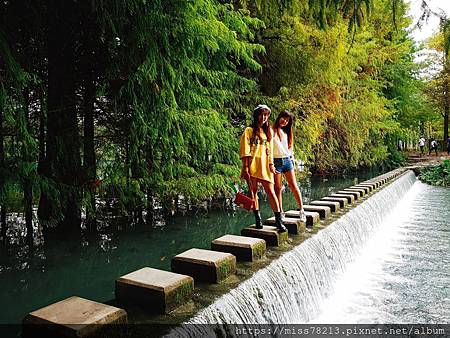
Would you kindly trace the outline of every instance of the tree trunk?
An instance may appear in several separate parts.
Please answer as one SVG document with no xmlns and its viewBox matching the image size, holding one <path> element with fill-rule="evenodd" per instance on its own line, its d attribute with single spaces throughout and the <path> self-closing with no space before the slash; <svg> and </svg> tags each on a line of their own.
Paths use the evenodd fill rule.
<svg viewBox="0 0 450 338">
<path fill-rule="evenodd" d="M 33 237 L 32 214 L 32 183 L 31 179 L 28 174 L 24 179 L 23 183 L 25 220 L 26 224 L 27 234 L 26 236 L 29 243 L 33 243 Z M 24 108 L 25 121 L 28 134 L 30 130 L 29 117 L 29 90 L 25 89 L 23 92 L 24 100 L 25 101 Z M 31 163 L 32 159 L 29 145 L 23 141 L 23 160 L 27 163 Z"/>
<path fill-rule="evenodd" d="M 28 242 L 31 243 L 33 242 L 33 236 L 32 215 L 32 183 L 30 179 L 25 177 L 24 182 L 24 197 L 25 217 L 27 233 L 26 237 Z"/>
<path fill-rule="evenodd" d="M 5 159 L 4 146 L 3 123 L 3 103 L 0 107 L 0 167 L 3 172 L 5 169 Z M 6 232 L 7 228 L 6 219 L 6 201 L 5 196 L 0 196 L 1 197 L 0 201 L 2 202 L 1 205 L 0 219 L 1 225 L 0 234 L 4 242 L 6 241 Z M 3 192 L 3 187 L 5 183 L 4 178 L 4 172 L 0 176 L 0 188 Z"/>
<path fill-rule="evenodd" d="M 448 77 L 446 77 L 444 82 L 444 111 L 442 115 L 443 115 L 444 121 L 443 140 L 442 145 L 443 150 L 445 150 L 447 144 L 448 134 L 449 113 L 450 107 L 450 92 Z M 448 61 L 445 65 L 446 76 L 448 76 L 449 72 L 449 68 Z"/>
<path fill-rule="evenodd" d="M 89 1 L 81 3 L 83 32 L 82 37 L 82 72 L 84 88 L 83 99 L 84 126 L 83 145 L 83 162 L 85 177 L 85 191 L 88 196 L 88 204 L 86 210 L 86 223 L 89 231 L 94 231 L 96 227 L 95 187 L 96 177 L 96 162 L 94 136 L 94 119 L 96 91 L 96 76 L 97 72 L 98 56 L 96 52 L 100 44 L 99 37 L 101 33 L 98 30 L 95 20 L 96 16 L 93 10 L 92 3 Z"/>
<path fill-rule="evenodd" d="M 447 141 L 449 136 L 448 130 L 449 132 L 449 107 L 450 106 L 446 105 L 444 113 L 444 123 L 443 142 L 444 151 L 447 145 Z"/>
<path fill-rule="evenodd" d="M 77 8 L 72 0 L 64 1 L 52 0 L 48 6 L 48 86 L 47 115 L 47 142 L 45 164 L 46 176 L 54 182 L 58 194 L 45 192 L 46 203 L 39 205 L 42 209 L 41 216 L 47 217 L 46 221 L 54 222 L 57 228 L 80 233 L 80 198 L 79 177 L 81 170 L 80 147 L 76 105 L 75 48 L 75 39 L 74 32 L 77 26 Z"/>
<path fill-rule="evenodd" d="M 95 216 L 96 211 L 95 202 L 95 192 L 96 170 L 95 143 L 94 145 L 94 112 L 95 92 L 96 92 L 93 78 L 92 69 L 90 69 L 86 75 L 84 98 L 84 139 L 83 137 L 84 147 L 83 158 L 85 175 L 86 175 L 87 188 L 86 190 L 89 195 L 89 204 L 86 210 L 86 218 L 88 230 L 92 231 L 95 230 L 96 219 Z"/>
</svg>

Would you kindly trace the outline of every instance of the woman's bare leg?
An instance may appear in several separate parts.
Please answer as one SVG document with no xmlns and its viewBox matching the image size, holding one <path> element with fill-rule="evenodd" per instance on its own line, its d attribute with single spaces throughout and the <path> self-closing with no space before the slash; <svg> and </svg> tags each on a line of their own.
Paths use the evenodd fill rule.
<svg viewBox="0 0 450 338">
<path fill-rule="evenodd" d="M 269 202 L 271 207 L 274 212 L 281 212 L 280 205 L 278 202 L 277 196 L 276 196 L 274 188 L 274 184 L 271 183 L 267 181 L 264 181 L 260 180 L 264 188 L 269 199 Z"/>
<path fill-rule="evenodd" d="M 274 188 L 275 194 L 277 198 L 281 212 L 283 210 L 282 203 L 282 175 L 280 174 L 274 174 L 274 179 L 275 183 Z"/>
<path fill-rule="evenodd" d="M 251 194 L 252 198 L 254 201 L 254 208 L 255 210 L 259 210 L 259 203 L 257 191 L 258 191 L 258 179 L 254 178 L 255 177 L 250 177 L 251 183 Z M 250 184 L 249 187 L 250 189 Z"/>
<path fill-rule="evenodd" d="M 285 176 L 287 181 L 290 188 L 293 193 L 298 205 L 299 209 L 302 210 L 303 208 L 301 193 L 297 183 L 294 170 L 291 170 L 287 172 L 286 171 Z"/>
</svg>

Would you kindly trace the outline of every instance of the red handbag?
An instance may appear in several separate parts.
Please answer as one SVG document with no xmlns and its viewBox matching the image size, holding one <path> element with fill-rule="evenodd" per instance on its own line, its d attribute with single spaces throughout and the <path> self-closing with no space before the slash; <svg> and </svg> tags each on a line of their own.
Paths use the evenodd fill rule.
<svg viewBox="0 0 450 338">
<path fill-rule="evenodd" d="M 240 207 L 248 211 L 254 209 L 255 205 L 254 201 L 252 198 L 240 191 L 240 190 L 236 185 L 237 189 L 234 201 L 234 203 Z M 252 185 L 250 179 L 246 181 L 249 187 L 249 191 L 252 191 Z"/>
<path fill-rule="evenodd" d="M 254 208 L 254 203 L 253 199 L 244 194 L 240 192 L 237 192 L 235 196 L 234 203 L 240 207 L 249 211 Z"/>
</svg>

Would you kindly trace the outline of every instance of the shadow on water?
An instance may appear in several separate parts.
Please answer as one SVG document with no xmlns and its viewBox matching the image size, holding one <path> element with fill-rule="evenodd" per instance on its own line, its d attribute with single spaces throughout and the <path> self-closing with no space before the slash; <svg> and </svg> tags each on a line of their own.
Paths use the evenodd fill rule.
<svg viewBox="0 0 450 338">
<path fill-rule="evenodd" d="M 74 295 L 101 302 L 110 302 L 114 297 L 114 281 L 120 276 L 145 266 L 167 270 L 170 270 L 170 261 L 173 256 L 193 247 L 209 249 L 212 240 L 225 234 L 240 234 L 241 229 L 253 223 L 253 214 L 238 210 L 214 210 L 204 214 L 191 212 L 183 216 L 169 217 L 164 224 L 157 223 L 153 226 L 106 223 L 99 233 L 93 236 L 84 236 L 81 241 L 65 236 L 54 238 L 50 243 L 44 243 L 41 235 L 36 231 L 34 246 L 24 243 L 24 227 L 19 216 L 10 219 L 8 234 L 9 245 L 0 247 L 0 306 L 9 310 L 0 312 L 0 324 L 19 323 L 27 313 L 52 303 Z M 300 181 L 305 203 L 363 180 L 376 176 L 380 172 L 370 172 L 347 177 L 333 178 L 326 181 L 316 178 Z M 283 201 L 285 210 L 296 209 L 295 200 L 291 193 L 286 193 Z M 262 217 L 270 217 L 272 213 L 266 200 L 261 205 Z M 212 298 L 216 293 L 214 289 L 222 286 L 210 286 Z M 232 277 L 228 283 L 239 283 Z"/>
</svg>

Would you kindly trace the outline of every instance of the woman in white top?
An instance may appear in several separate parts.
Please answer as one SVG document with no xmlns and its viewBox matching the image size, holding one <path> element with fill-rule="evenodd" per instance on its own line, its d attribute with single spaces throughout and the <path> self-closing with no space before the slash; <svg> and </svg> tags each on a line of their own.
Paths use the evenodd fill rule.
<svg viewBox="0 0 450 338">
<path fill-rule="evenodd" d="M 300 217 L 303 222 L 306 222 L 306 217 L 303 208 L 301 193 L 296 180 L 293 161 L 293 129 L 294 115 L 287 111 L 283 111 L 277 118 L 273 126 L 273 154 L 275 170 L 276 170 L 274 177 L 275 181 L 275 191 L 282 211 L 282 174 L 284 174 L 290 188 L 294 195 L 298 205 L 298 209 L 300 212 Z"/>
</svg>

